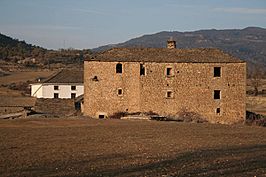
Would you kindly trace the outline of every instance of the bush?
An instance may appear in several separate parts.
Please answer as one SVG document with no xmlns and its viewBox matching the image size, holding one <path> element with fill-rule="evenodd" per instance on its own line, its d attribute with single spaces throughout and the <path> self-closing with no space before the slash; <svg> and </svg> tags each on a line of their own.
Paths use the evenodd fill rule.
<svg viewBox="0 0 266 177">
<path fill-rule="evenodd" d="M 259 114 L 254 113 L 249 111 L 247 111 L 246 114 L 246 119 L 245 123 L 248 125 L 256 125 L 266 127 L 266 116 Z"/>
<path fill-rule="evenodd" d="M 123 117 L 127 115 L 129 113 L 125 112 L 117 112 L 112 115 L 108 117 L 111 119 L 121 119 L 121 117 Z"/>
<path fill-rule="evenodd" d="M 182 110 L 177 113 L 176 121 L 188 122 L 192 122 L 199 123 L 207 122 L 201 115 L 195 112 L 189 111 L 185 109 L 180 109 Z M 172 119 L 174 119 L 173 117 Z"/>
</svg>

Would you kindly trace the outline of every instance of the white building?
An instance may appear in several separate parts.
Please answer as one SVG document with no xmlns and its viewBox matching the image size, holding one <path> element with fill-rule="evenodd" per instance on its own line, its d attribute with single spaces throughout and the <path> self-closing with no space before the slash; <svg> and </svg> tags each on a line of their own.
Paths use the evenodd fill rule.
<svg viewBox="0 0 266 177">
<path fill-rule="evenodd" d="M 56 98 L 67 99 L 71 98 L 73 99 L 81 95 L 83 95 L 84 91 L 83 80 L 83 70 L 61 70 L 47 79 L 42 82 L 31 84 L 31 96 L 39 98 Z"/>
</svg>

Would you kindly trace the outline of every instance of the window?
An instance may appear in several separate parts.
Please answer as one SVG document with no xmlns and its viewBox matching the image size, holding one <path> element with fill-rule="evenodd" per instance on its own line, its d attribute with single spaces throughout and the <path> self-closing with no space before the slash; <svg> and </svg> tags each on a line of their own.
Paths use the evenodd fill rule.
<svg viewBox="0 0 266 177">
<path fill-rule="evenodd" d="M 219 115 L 220 115 L 221 110 L 219 109 L 221 108 L 217 108 L 216 110 L 216 114 Z"/>
<path fill-rule="evenodd" d="M 221 67 L 214 67 L 214 77 L 221 77 Z"/>
<path fill-rule="evenodd" d="M 75 93 L 71 93 L 71 99 L 75 99 L 76 98 L 76 94 Z"/>
<path fill-rule="evenodd" d="M 59 98 L 59 94 L 58 93 L 54 93 L 54 98 Z"/>
<path fill-rule="evenodd" d="M 167 91 L 166 96 L 166 98 L 173 98 L 173 92 L 171 91 Z"/>
<path fill-rule="evenodd" d="M 219 90 L 214 90 L 214 99 L 217 99 L 215 100 L 220 99 L 221 99 L 221 91 Z"/>
<path fill-rule="evenodd" d="M 118 96 L 122 96 L 123 95 L 123 91 L 120 87 L 117 92 Z"/>
<path fill-rule="evenodd" d="M 59 90 L 59 86 L 54 86 L 54 90 Z"/>
<path fill-rule="evenodd" d="M 172 68 L 166 68 L 166 76 L 171 76 L 172 74 Z"/>
<path fill-rule="evenodd" d="M 140 75 L 145 75 L 145 68 L 143 64 L 140 64 Z"/>
<path fill-rule="evenodd" d="M 101 114 L 99 115 L 99 119 L 104 119 L 105 117 L 105 115 Z"/>
<path fill-rule="evenodd" d="M 122 73 L 122 64 L 120 63 L 119 62 L 116 66 L 116 73 Z"/>
<path fill-rule="evenodd" d="M 76 90 L 76 86 L 71 86 L 71 90 Z"/>
</svg>

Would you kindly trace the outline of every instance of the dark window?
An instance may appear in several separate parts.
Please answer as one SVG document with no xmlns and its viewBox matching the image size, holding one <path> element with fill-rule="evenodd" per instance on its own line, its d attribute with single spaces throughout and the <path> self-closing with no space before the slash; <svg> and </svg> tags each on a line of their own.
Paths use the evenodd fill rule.
<svg viewBox="0 0 266 177">
<path fill-rule="evenodd" d="M 171 91 L 167 91 L 167 93 L 166 97 L 169 98 L 173 98 L 173 92 Z"/>
<path fill-rule="evenodd" d="M 76 98 L 76 94 L 75 93 L 71 93 L 71 99 L 72 99 Z"/>
<path fill-rule="evenodd" d="M 143 64 L 140 64 L 140 75 L 145 75 L 145 68 Z"/>
<path fill-rule="evenodd" d="M 118 89 L 118 94 L 120 97 L 123 93 L 123 90 L 122 89 Z"/>
<path fill-rule="evenodd" d="M 76 90 L 76 86 L 71 86 L 71 90 Z"/>
<path fill-rule="evenodd" d="M 214 77 L 221 77 L 221 67 L 214 67 Z"/>
<path fill-rule="evenodd" d="M 221 110 L 220 112 L 220 108 L 217 108 L 216 110 L 216 114 L 220 114 Z"/>
<path fill-rule="evenodd" d="M 54 86 L 54 90 L 59 90 L 59 86 Z"/>
<path fill-rule="evenodd" d="M 59 94 L 58 93 L 54 93 L 54 98 L 59 98 Z"/>
<path fill-rule="evenodd" d="M 221 91 L 219 90 L 214 90 L 214 99 L 220 99 L 221 97 Z"/>
<path fill-rule="evenodd" d="M 104 119 L 105 117 L 105 115 L 99 115 L 99 119 Z"/>
<path fill-rule="evenodd" d="M 167 76 L 171 76 L 172 74 L 172 68 L 167 68 L 166 70 L 166 74 Z"/>
<path fill-rule="evenodd" d="M 120 63 L 119 62 L 116 66 L 116 73 L 122 73 L 122 64 Z"/>
</svg>

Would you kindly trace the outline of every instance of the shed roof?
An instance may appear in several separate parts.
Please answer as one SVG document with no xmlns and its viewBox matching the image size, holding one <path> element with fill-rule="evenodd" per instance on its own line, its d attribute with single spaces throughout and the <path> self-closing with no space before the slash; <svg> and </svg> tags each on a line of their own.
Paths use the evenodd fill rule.
<svg viewBox="0 0 266 177">
<path fill-rule="evenodd" d="M 87 60 L 90 61 L 102 61 L 133 62 L 158 62 L 165 63 L 163 62 L 170 63 L 238 63 L 243 61 L 223 52 L 221 50 L 214 48 L 207 48 L 185 49 L 179 49 L 157 48 L 114 48 L 103 52 L 99 53 Z"/>
<path fill-rule="evenodd" d="M 16 97 L 4 96 L 0 96 L 0 107 L 31 107 L 35 106 L 36 100 L 36 98 L 30 97 Z"/>
<path fill-rule="evenodd" d="M 41 83 L 83 83 L 83 70 L 78 70 L 76 69 L 72 70 L 68 69 L 64 69 L 52 75 Z"/>
</svg>

